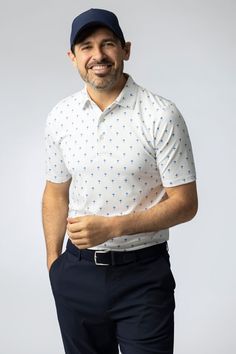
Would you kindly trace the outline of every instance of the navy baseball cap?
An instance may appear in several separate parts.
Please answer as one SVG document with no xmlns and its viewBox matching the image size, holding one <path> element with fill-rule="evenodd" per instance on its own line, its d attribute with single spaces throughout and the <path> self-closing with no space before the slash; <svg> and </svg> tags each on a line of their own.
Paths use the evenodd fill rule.
<svg viewBox="0 0 236 354">
<path fill-rule="evenodd" d="M 119 24 L 118 19 L 115 14 L 107 10 L 101 9 L 96 9 L 92 8 L 84 12 L 79 15 L 73 20 L 72 25 L 70 40 L 71 47 L 74 45 L 76 37 L 85 29 L 91 26 L 97 25 L 101 25 L 106 27 L 112 31 L 120 40 L 123 45 L 125 42 L 124 36 Z"/>
</svg>

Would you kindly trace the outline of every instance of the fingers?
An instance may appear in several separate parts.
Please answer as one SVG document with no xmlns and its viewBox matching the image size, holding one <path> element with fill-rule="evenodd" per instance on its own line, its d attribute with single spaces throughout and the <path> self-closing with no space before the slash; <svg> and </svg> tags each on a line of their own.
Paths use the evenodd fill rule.
<svg viewBox="0 0 236 354">
<path fill-rule="evenodd" d="M 67 219 L 68 223 L 72 224 L 78 222 L 80 218 L 79 217 L 71 218 L 73 217 L 68 217 Z"/>
<path fill-rule="evenodd" d="M 76 239 L 78 240 L 71 240 L 72 243 L 80 249 L 88 249 L 86 248 L 91 247 L 93 246 L 89 243 L 84 241 L 85 240 L 80 240 Z"/>
<path fill-rule="evenodd" d="M 85 235 L 83 235 L 80 231 L 79 233 L 76 229 L 76 232 L 72 232 L 67 230 L 67 232 L 68 236 L 72 239 L 81 239 L 85 237 Z"/>
<path fill-rule="evenodd" d="M 86 249 L 86 248 L 94 246 L 92 241 L 91 239 L 86 232 L 80 231 L 82 232 L 73 232 L 67 231 L 68 236 L 72 243 L 76 245 L 78 247 L 82 249 Z"/>
<path fill-rule="evenodd" d="M 76 223 L 72 224 L 68 223 L 67 226 L 67 230 L 70 232 L 77 232 L 82 231 L 82 225 L 80 225 Z"/>
</svg>

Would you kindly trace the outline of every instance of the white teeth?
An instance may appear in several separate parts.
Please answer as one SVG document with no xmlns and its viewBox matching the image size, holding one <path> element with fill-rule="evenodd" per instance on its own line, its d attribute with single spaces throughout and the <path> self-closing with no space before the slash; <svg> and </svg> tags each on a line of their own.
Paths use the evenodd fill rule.
<svg viewBox="0 0 236 354">
<path fill-rule="evenodd" d="M 99 70 L 105 69 L 109 67 L 109 65 L 94 65 L 92 68 L 92 69 Z"/>
</svg>

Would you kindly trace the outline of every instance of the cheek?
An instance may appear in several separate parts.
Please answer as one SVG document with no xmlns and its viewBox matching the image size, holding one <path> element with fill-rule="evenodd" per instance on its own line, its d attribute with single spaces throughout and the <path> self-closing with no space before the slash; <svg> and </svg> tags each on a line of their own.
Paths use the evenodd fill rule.
<svg viewBox="0 0 236 354">
<path fill-rule="evenodd" d="M 77 60 L 77 66 L 78 70 L 83 72 L 83 71 L 87 70 L 87 64 L 89 64 L 85 61 L 80 60 L 79 63 Z"/>
<path fill-rule="evenodd" d="M 76 65 L 79 70 L 83 70 L 86 69 L 88 64 L 90 60 L 90 56 L 84 55 L 80 53 L 80 54 L 81 55 L 77 56 L 76 61 Z"/>
<path fill-rule="evenodd" d="M 119 64 L 120 63 L 124 60 L 123 54 L 122 56 L 122 52 L 121 54 L 120 52 L 116 54 L 116 60 Z"/>
</svg>

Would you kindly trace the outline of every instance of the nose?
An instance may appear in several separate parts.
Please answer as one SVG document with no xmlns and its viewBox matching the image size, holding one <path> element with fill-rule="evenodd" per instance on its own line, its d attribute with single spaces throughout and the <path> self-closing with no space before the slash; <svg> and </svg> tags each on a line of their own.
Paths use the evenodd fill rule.
<svg viewBox="0 0 236 354">
<path fill-rule="evenodd" d="M 104 52 L 102 47 L 98 46 L 94 48 L 92 57 L 94 58 L 92 59 L 98 62 L 101 61 L 105 58 L 106 58 L 106 54 Z"/>
</svg>

